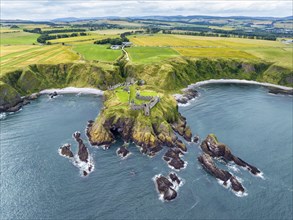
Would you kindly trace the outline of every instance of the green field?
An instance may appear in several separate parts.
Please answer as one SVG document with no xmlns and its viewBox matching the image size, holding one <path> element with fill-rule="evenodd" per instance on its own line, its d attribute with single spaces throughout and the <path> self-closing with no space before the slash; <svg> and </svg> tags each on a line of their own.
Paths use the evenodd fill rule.
<svg viewBox="0 0 293 220">
<path fill-rule="evenodd" d="M 130 53 L 132 61 L 140 63 L 158 61 L 163 57 L 167 58 L 166 50 L 175 51 L 181 56 L 201 58 L 229 58 L 251 60 L 262 60 L 268 62 L 275 63 L 280 66 L 292 69 L 293 64 L 292 51 L 292 45 L 286 45 L 278 41 L 271 41 L 250 39 L 234 38 L 208 37 L 181 35 L 168 35 L 158 34 L 156 35 L 143 35 L 130 37 L 131 40 L 135 45 L 140 46 L 137 52 L 135 47 L 128 49 Z M 151 48 L 149 52 L 147 48 Z"/>
<path fill-rule="evenodd" d="M 172 49 L 173 48 L 147 47 L 131 47 L 126 49 L 129 54 L 130 58 L 131 61 L 137 63 L 146 63 L 157 62 L 165 59 L 174 57 L 179 56 L 179 53 Z"/>
<path fill-rule="evenodd" d="M 27 44 L 31 44 L 36 43 L 37 45 L 37 39 L 39 36 L 39 34 L 35 34 L 21 31 L 19 32 L 1 33 L 0 34 L 0 44 L 3 45 L 14 45 Z"/>
<path fill-rule="evenodd" d="M 77 45 L 73 46 L 73 50 L 77 52 L 82 55 L 84 59 L 89 60 L 97 60 L 101 61 L 112 62 L 114 61 L 122 55 L 122 51 L 120 50 L 116 50 L 108 49 L 109 45 L 104 45 L 88 44 L 85 44 L 81 45 Z"/>
</svg>

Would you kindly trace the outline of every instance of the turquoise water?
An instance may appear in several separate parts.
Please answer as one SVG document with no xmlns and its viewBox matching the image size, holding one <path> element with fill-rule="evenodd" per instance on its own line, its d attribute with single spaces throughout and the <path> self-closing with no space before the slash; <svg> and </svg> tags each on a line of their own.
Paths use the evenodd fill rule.
<svg viewBox="0 0 293 220">
<path fill-rule="evenodd" d="M 253 176 L 243 169 L 236 170 L 231 166 L 227 169 L 241 178 L 248 195 L 244 197 L 238 197 L 222 186 L 202 169 L 196 158 L 201 152 L 197 145 L 189 144 L 187 153 L 184 158 L 188 163 L 187 168 L 177 173 L 184 180 L 184 184 L 179 190 L 178 198 L 170 203 L 160 201 L 152 179 L 157 174 L 167 174 L 171 171 L 161 158 L 164 151 L 152 159 L 140 154 L 136 146 L 130 146 L 131 155 L 125 160 L 121 160 L 116 154 L 116 147 L 123 143 L 119 142 L 107 151 L 90 147 L 89 150 L 95 162 L 95 170 L 87 177 L 81 177 L 79 170 L 67 159 L 58 155 L 58 148 L 65 143 L 71 143 L 73 151 L 78 149 L 71 136 L 74 131 L 80 130 L 85 141 L 84 131 L 87 120 L 95 118 L 102 106 L 102 98 L 91 95 L 63 95 L 51 100 L 43 96 L 17 113 L 9 115 L 0 121 L 1 125 L 1 219 L 170 219 L 292 219 L 292 195 L 293 191 L 292 174 L 293 159 L 292 146 L 292 97 L 279 95 L 269 95 L 266 89 L 258 86 L 223 85 L 209 85 L 200 87 L 200 96 L 188 106 L 179 108 L 194 132 L 203 138 L 209 133 L 215 133 L 220 141 L 227 144 L 236 155 L 259 168 L 263 173 L 264 179 Z M 219 163 L 222 168 L 228 168 Z"/>
</svg>

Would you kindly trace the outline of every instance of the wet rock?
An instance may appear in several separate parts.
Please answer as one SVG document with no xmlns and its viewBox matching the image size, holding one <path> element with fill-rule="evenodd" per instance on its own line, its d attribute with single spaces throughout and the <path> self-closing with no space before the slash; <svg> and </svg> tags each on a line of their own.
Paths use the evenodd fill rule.
<svg viewBox="0 0 293 220">
<path fill-rule="evenodd" d="M 89 154 L 87 148 L 84 144 L 82 139 L 80 138 L 81 134 L 80 132 L 76 131 L 73 135 L 73 136 L 78 143 L 78 155 L 80 160 L 85 162 L 89 162 L 88 161 Z"/>
<path fill-rule="evenodd" d="M 174 173 L 170 173 L 169 176 L 173 183 L 174 182 L 175 182 L 179 185 L 181 181 L 180 180 L 176 174 Z"/>
<path fill-rule="evenodd" d="M 231 176 L 230 180 L 232 189 L 237 192 L 244 192 L 244 189 L 241 183 L 233 176 Z"/>
<path fill-rule="evenodd" d="M 244 192 L 244 189 L 241 183 L 230 173 L 229 172 L 218 168 L 213 161 L 212 157 L 210 155 L 203 153 L 202 155 L 198 157 L 198 160 L 206 171 L 210 173 L 213 176 L 223 181 L 225 186 L 226 184 L 227 186 L 227 182 L 230 181 L 232 189 L 237 192 Z"/>
<path fill-rule="evenodd" d="M 25 98 L 28 100 L 33 100 L 37 99 L 40 95 L 39 93 L 34 93 Z"/>
<path fill-rule="evenodd" d="M 251 173 L 255 175 L 260 173 L 260 170 L 259 170 L 255 167 L 247 163 L 238 157 L 234 156 L 231 151 L 225 144 L 219 143 L 216 136 L 212 134 L 209 134 L 205 140 L 201 143 L 201 147 L 203 151 L 213 157 L 219 157 L 225 160 L 226 161 L 232 161 L 236 163 L 238 165 L 248 169 Z"/>
<path fill-rule="evenodd" d="M 181 104 L 185 104 L 190 100 L 198 96 L 198 91 L 196 89 L 192 88 L 188 88 L 188 89 L 181 90 L 183 91 L 183 94 L 181 95 L 176 95 L 175 98 L 177 102 Z"/>
<path fill-rule="evenodd" d="M 169 149 L 165 154 L 163 157 L 163 158 L 168 164 L 170 166 L 177 170 L 179 170 L 183 168 L 184 168 L 185 164 L 185 163 L 180 157 L 180 156 L 182 153 L 179 149 L 179 151 L 177 150 Z"/>
<path fill-rule="evenodd" d="M 178 140 L 175 141 L 175 143 L 176 147 L 177 147 L 183 151 L 186 152 L 187 150 L 187 149 L 185 145 L 182 141 L 178 139 Z"/>
<path fill-rule="evenodd" d="M 130 152 L 129 151 L 125 146 L 121 146 L 117 151 L 117 154 L 122 157 L 126 157 Z"/>
<path fill-rule="evenodd" d="M 293 95 L 293 89 L 284 89 L 272 87 L 269 87 L 269 93 L 276 94 L 291 95 Z"/>
<path fill-rule="evenodd" d="M 56 97 L 58 94 L 55 90 L 54 92 L 49 94 L 49 97 L 52 98 Z"/>
<path fill-rule="evenodd" d="M 194 135 L 193 142 L 197 144 L 198 142 L 199 144 L 199 136 L 197 134 L 195 137 Z"/>
<path fill-rule="evenodd" d="M 63 156 L 72 157 L 74 156 L 71 150 L 71 145 L 69 144 L 64 144 L 61 148 L 60 146 L 61 152 L 61 153 Z"/>
<path fill-rule="evenodd" d="M 221 180 L 226 184 L 226 183 L 230 178 L 232 176 L 228 171 L 222 170 L 217 167 L 213 161 L 212 157 L 209 155 L 205 153 L 198 157 L 198 160 L 206 171 L 207 171 L 213 176 Z"/>
<path fill-rule="evenodd" d="M 164 199 L 165 200 L 169 201 L 175 199 L 177 197 L 177 193 L 173 188 L 172 189 L 173 185 L 167 178 L 163 176 L 159 176 L 158 178 L 157 176 L 155 180 L 157 188 L 160 194 L 162 194 Z"/>
<path fill-rule="evenodd" d="M 16 112 L 20 110 L 23 106 L 23 103 L 21 102 L 16 105 L 12 107 L 6 109 L 5 112 Z"/>
<path fill-rule="evenodd" d="M 85 171 L 83 171 L 83 176 L 87 176 L 89 174 Z"/>
</svg>

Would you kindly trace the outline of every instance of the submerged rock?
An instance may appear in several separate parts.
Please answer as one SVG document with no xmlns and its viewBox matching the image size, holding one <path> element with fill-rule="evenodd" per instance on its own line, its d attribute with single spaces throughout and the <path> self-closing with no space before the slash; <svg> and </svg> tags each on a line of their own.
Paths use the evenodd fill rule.
<svg viewBox="0 0 293 220">
<path fill-rule="evenodd" d="M 68 144 L 64 144 L 61 148 L 60 146 L 61 153 L 63 156 L 72 157 L 74 156 L 71 150 L 71 145 L 67 143 Z"/>
<path fill-rule="evenodd" d="M 209 134 L 205 140 L 201 143 L 201 147 L 203 151 L 213 157 L 220 157 L 224 159 L 226 161 L 232 161 L 236 163 L 238 165 L 247 168 L 251 173 L 255 175 L 260 173 L 260 170 L 259 170 L 255 167 L 247 163 L 241 159 L 233 155 L 231 151 L 225 144 L 219 143 L 216 136 L 212 134 Z"/>
<path fill-rule="evenodd" d="M 228 180 L 229 182 L 230 180 L 232 189 L 237 192 L 244 192 L 244 189 L 241 183 L 230 173 L 229 172 L 218 168 L 213 161 L 212 157 L 209 155 L 205 153 L 202 154 L 202 155 L 198 157 L 198 160 L 206 171 L 210 173 L 213 176 L 223 181 L 225 183 L 223 183 L 226 187 Z"/>
</svg>

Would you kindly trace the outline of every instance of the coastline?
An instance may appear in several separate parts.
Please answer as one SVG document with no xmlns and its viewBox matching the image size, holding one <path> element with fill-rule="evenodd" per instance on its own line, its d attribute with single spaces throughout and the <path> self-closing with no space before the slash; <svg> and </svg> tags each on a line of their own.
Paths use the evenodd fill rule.
<svg viewBox="0 0 293 220">
<path fill-rule="evenodd" d="M 249 80 L 231 79 L 211 79 L 209 80 L 199 81 L 199 82 L 192 84 L 188 85 L 188 87 L 184 89 L 183 90 L 183 91 L 191 88 L 198 87 L 209 84 L 226 84 L 224 83 L 230 84 L 228 83 L 237 84 L 245 84 L 258 85 L 268 87 L 272 87 L 289 91 L 293 89 L 293 88 L 279 85 L 269 83 L 265 83 Z"/>
<path fill-rule="evenodd" d="M 293 93 L 293 88 L 274 84 L 258 82 L 250 80 L 230 79 L 209 79 L 211 80 L 206 80 L 197 82 L 189 85 L 185 88 L 182 89 L 182 94 L 173 94 L 173 96 L 176 100 L 179 106 L 188 106 L 190 102 L 200 95 L 197 91 L 196 88 L 206 85 L 211 84 L 237 84 L 256 85 L 266 87 L 269 89 L 269 93 L 278 94 L 292 95 Z"/>
<path fill-rule="evenodd" d="M 87 94 L 93 94 L 101 96 L 105 93 L 101 90 L 93 88 L 88 88 L 70 87 L 65 87 L 65 88 L 47 89 L 41 91 L 38 93 L 42 95 L 45 94 L 49 94 L 55 92 L 57 92 L 59 94 L 80 94 L 78 93 Z"/>
</svg>

